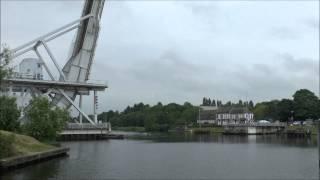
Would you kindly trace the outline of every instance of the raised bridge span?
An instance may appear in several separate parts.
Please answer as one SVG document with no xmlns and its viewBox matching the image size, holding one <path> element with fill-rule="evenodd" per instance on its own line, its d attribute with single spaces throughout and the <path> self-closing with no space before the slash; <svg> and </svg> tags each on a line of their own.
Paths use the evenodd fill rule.
<svg viewBox="0 0 320 180">
<path fill-rule="evenodd" d="M 49 79 L 25 79 L 18 76 L 14 76 L 4 80 L 6 81 L 9 88 L 9 94 L 14 88 L 18 89 L 22 87 L 29 90 L 28 91 L 33 97 L 44 96 L 48 98 L 52 104 L 61 107 L 70 108 L 72 105 L 79 113 L 79 117 L 77 122 L 78 128 L 89 127 L 85 125 L 82 126 L 83 122 L 90 123 L 90 128 L 110 130 L 110 125 L 98 123 L 97 116 L 97 91 L 103 91 L 107 88 L 107 84 L 88 83 L 91 68 L 94 61 L 94 56 L 100 29 L 100 22 L 105 0 L 85 0 L 80 18 L 26 43 L 16 48 L 0 54 L 1 61 L 8 56 L 12 61 L 32 51 L 34 54 L 41 63 L 49 77 Z M 48 45 L 48 42 L 52 41 L 61 36 L 74 30 L 76 31 L 74 40 L 71 44 L 71 53 L 62 67 L 60 65 Z M 90 95 L 90 91 L 93 91 L 94 95 L 94 106 L 93 110 L 94 117 L 90 118 L 82 109 L 82 95 Z M 49 58 L 45 60 L 38 47 L 43 47 Z M 53 72 L 52 68 L 57 70 L 59 79 Z M 49 67 L 48 64 L 49 61 L 54 64 L 54 67 Z M 78 96 L 79 98 L 79 103 L 74 102 Z"/>
</svg>

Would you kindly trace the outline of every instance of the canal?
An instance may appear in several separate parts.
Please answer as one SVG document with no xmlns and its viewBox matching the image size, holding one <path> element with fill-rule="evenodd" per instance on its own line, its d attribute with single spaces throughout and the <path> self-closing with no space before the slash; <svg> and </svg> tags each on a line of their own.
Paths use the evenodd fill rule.
<svg viewBox="0 0 320 180">
<path fill-rule="evenodd" d="M 290 138 L 283 136 L 270 135 L 264 136 L 235 136 L 213 135 L 171 134 L 136 134 L 134 133 L 124 140 L 63 142 L 62 145 L 72 148 L 68 157 L 65 157 L 14 170 L 4 174 L 3 179 L 47 179 L 51 178 L 64 179 L 155 179 L 303 179 L 307 180 L 319 178 L 317 142 L 315 138 L 306 139 Z"/>
</svg>

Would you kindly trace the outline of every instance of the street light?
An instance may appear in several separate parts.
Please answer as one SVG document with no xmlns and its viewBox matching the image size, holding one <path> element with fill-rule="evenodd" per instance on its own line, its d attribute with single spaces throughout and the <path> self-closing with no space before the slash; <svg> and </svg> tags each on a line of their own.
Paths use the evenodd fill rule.
<svg viewBox="0 0 320 180">
<path fill-rule="evenodd" d="M 291 122 L 292 124 L 294 120 L 294 116 L 292 115 L 294 115 L 294 111 L 292 109 L 291 112 Z"/>
</svg>

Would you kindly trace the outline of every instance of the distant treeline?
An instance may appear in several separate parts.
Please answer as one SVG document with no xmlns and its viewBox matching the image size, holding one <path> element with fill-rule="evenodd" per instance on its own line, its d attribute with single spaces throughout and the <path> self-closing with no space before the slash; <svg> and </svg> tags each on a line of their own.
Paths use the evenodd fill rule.
<svg viewBox="0 0 320 180">
<path fill-rule="evenodd" d="M 98 119 L 104 121 L 110 121 L 113 126 L 124 127 L 134 126 L 139 127 L 143 127 L 148 131 L 166 131 L 171 128 L 187 125 L 195 125 L 198 118 L 199 107 L 195 106 L 188 102 L 186 102 L 182 105 L 172 103 L 165 105 L 159 102 L 159 103 L 153 106 L 146 104 L 140 103 L 129 106 L 122 112 L 114 111 L 110 111 L 99 114 Z M 302 89 L 295 92 L 292 99 L 283 99 L 257 103 L 256 105 L 250 100 L 249 102 L 240 100 L 235 103 L 230 101 L 223 103 L 219 100 L 212 100 L 208 98 L 203 98 L 203 102 L 202 105 L 221 106 L 247 107 L 253 111 L 256 120 L 264 119 L 273 121 L 278 120 L 285 122 L 291 120 L 293 117 L 293 120 L 320 119 L 320 100 L 314 93 L 306 89 Z"/>
<path fill-rule="evenodd" d="M 251 111 L 254 107 L 254 104 L 252 100 L 248 101 L 244 101 L 240 100 L 237 102 L 233 102 L 229 101 L 225 103 L 224 103 L 220 100 L 211 99 L 213 100 L 209 99 L 211 98 L 204 97 L 201 105 L 204 106 L 210 106 L 227 107 L 231 107 L 229 106 L 236 107 L 248 107 Z"/>
<path fill-rule="evenodd" d="M 293 120 L 302 120 L 311 119 L 315 120 L 320 118 L 320 101 L 318 97 L 312 92 L 306 89 L 302 89 L 295 92 L 292 99 L 288 99 L 274 100 L 265 102 L 261 102 L 256 104 L 254 110 L 255 119 L 279 120 L 283 122 Z"/>
<path fill-rule="evenodd" d="M 163 105 L 159 102 L 157 105 L 151 106 L 147 104 L 139 103 L 132 106 L 128 106 L 123 112 L 113 111 L 104 112 L 99 115 L 98 119 L 105 121 L 108 119 L 113 126 L 123 127 L 134 126 L 144 127 L 146 131 L 166 131 L 171 128 L 179 126 L 183 126 L 189 124 L 195 123 L 197 119 L 198 111 L 198 107 L 194 106 L 188 102 L 181 105 L 174 103 Z"/>
</svg>

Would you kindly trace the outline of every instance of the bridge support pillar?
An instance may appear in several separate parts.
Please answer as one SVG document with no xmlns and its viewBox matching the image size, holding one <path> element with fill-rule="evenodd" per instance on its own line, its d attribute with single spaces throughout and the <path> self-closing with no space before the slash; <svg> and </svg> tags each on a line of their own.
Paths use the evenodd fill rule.
<svg viewBox="0 0 320 180">
<path fill-rule="evenodd" d="M 94 91 L 94 104 L 93 111 L 94 117 L 94 121 L 97 125 L 98 122 L 97 117 L 97 112 L 98 103 L 97 99 L 98 101 L 97 97 L 98 99 L 97 92 L 98 91 Z"/>
<path fill-rule="evenodd" d="M 79 100 L 79 107 L 81 110 L 82 106 L 82 95 L 80 95 Z M 81 125 L 82 123 L 82 118 L 83 118 L 81 113 L 79 111 L 79 121 Z"/>
</svg>

